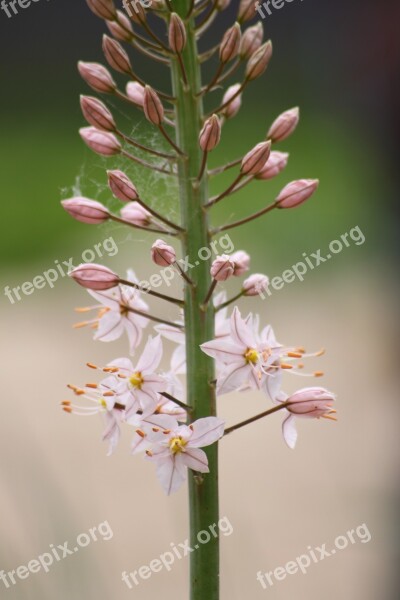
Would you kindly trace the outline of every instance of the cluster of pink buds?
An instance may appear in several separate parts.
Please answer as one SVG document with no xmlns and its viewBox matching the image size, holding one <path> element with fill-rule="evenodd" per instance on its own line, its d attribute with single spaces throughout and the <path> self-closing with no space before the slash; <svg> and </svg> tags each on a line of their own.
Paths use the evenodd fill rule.
<svg viewBox="0 0 400 600">
<path fill-rule="evenodd" d="M 92 90 L 138 111 L 161 141 L 156 148 L 145 145 L 121 129 L 107 102 L 88 95 L 81 96 L 81 110 L 88 125 L 79 130 L 82 140 L 92 150 L 112 163 L 105 176 L 111 195 L 121 203 L 116 212 L 95 199 L 78 196 L 62 200 L 62 206 L 75 220 L 92 225 L 114 222 L 152 236 L 144 242 L 155 271 L 148 281 L 140 281 L 131 269 L 124 278 L 102 264 L 81 264 L 71 272 L 71 277 L 87 290 L 96 303 L 76 310 L 81 313 L 95 311 L 94 317 L 79 323 L 75 327 L 91 326 L 95 339 L 110 343 L 127 334 L 130 356 L 111 360 L 104 368 L 88 363 L 88 367 L 104 374 L 101 380 L 82 387 L 69 385 L 77 400 L 62 402 L 65 412 L 83 415 L 102 414 L 106 423 L 103 437 L 109 444 L 110 455 L 117 447 L 123 423 L 133 430 L 132 453 L 143 452 L 147 460 L 157 463 L 157 475 L 167 495 L 178 490 L 190 470 L 203 474 L 209 471 L 207 455 L 203 450 L 245 423 L 228 428 L 215 413 L 195 420 L 196 397 L 185 397 L 182 377 L 196 374 L 196 359 L 215 366 L 216 376 L 205 381 L 209 394 L 260 392 L 273 407 L 253 420 L 282 409 L 285 414 L 283 432 L 286 443 L 293 449 L 297 438 L 295 422 L 299 417 L 334 419 L 334 394 L 321 387 L 305 387 L 288 396 L 282 389 L 285 374 L 321 378 L 322 371 L 305 371 L 305 359 L 320 357 L 324 351 L 306 352 L 303 346 L 279 343 L 270 324 L 260 327 L 260 318 L 252 312 L 244 318 L 234 303 L 243 296 L 254 299 L 268 289 L 269 279 L 264 273 L 250 273 L 250 256 L 243 250 L 216 252 L 213 237 L 278 209 L 298 208 L 318 190 L 318 179 L 299 179 L 286 184 L 262 209 L 236 221 L 208 228 L 213 206 L 257 180 L 267 187 L 266 182 L 283 174 L 290 155 L 275 146 L 292 136 L 299 123 L 299 108 L 292 108 L 275 117 L 263 138 L 254 141 L 241 157 L 209 170 L 209 154 L 217 155 L 225 127 L 239 112 L 246 87 L 266 71 L 274 53 L 271 41 L 264 42 L 263 24 L 247 25 L 257 16 L 253 0 L 240 0 L 235 22 L 226 29 L 219 45 L 199 55 L 195 42 L 230 4 L 230 0 L 189 1 L 187 14 L 176 13 L 174 0 L 155 0 L 147 9 L 137 2 L 134 9 L 124 2 L 124 12 L 117 9 L 113 0 L 86 0 L 93 13 L 105 21 L 109 34 L 103 36 L 102 49 L 108 67 L 97 63 L 79 62 L 79 73 Z M 179 193 L 186 203 L 174 208 L 174 214 L 182 215 L 179 223 L 167 217 L 154 199 L 147 199 L 131 167 L 147 169 L 163 178 L 167 185 L 178 182 Z M 141 78 L 128 50 L 132 47 L 172 71 L 172 92 L 161 90 Z M 207 198 L 207 179 L 236 168 L 231 184 L 213 197 Z M 243 77 L 223 90 L 218 104 L 207 114 L 203 114 L 203 99 L 210 93 L 214 99 L 222 86 L 241 68 Z M 146 300 L 167 301 L 173 310 L 181 310 L 170 319 L 155 313 Z M 208 84 L 201 85 L 201 68 L 213 56 L 218 64 Z M 173 296 L 155 289 L 169 284 L 175 274 L 185 291 Z M 167 370 L 161 368 L 164 339 L 175 344 Z M 152 27 L 151 12 L 165 22 L 165 36 L 160 36 Z M 240 288 L 231 299 L 221 288 L 229 279 Z M 201 340 L 197 333 L 206 319 L 214 321 Z M 154 323 L 155 333 L 144 340 L 144 330 Z M 206 247 L 193 248 L 199 239 L 205 240 Z M 197 343 L 189 347 L 187 341 L 197 339 Z M 123 89 L 117 81 L 126 78 Z M 178 240 L 183 251 L 175 247 Z"/>
</svg>

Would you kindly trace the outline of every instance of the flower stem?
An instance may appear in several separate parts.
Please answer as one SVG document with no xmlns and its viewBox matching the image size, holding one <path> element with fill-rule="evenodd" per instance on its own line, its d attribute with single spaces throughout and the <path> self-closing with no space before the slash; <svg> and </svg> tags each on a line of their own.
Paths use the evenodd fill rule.
<svg viewBox="0 0 400 600">
<path fill-rule="evenodd" d="M 182 55 L 187 81 L 183 81 L 178 59 L 172 61 L 173 94 L 176 98 L 176 143 L 185 155 L 179 160 L 179 187 L 182 221 L 187 234 L 182 236 L 182 252 L 197 267 L 193 271 L 193 286 L 185 282 L 185 316 L 187 371 L 187 402 L 193 409 L 190 420 L 216 415 L 215 378 L 213 361 L 201 351 L 200 344 L 214 337 L 214 310 L 211 302 L 205 310 L 201 310 L 201 305 L 211 285 L 210 260 L 199 260 L 199 251 L 210 244 L 207 212 L 203 209 L 208 199 L 208 177 L 197 180 L 202 164 L 203 155 L 198 140 L 203 123 L 203 111 L 202 98 L 197 96 L 201 90 L 201 78 L 193 17 L 187 23 L 187 43 Z M 196 477 L 194 472 L 189 470 L 190 543 L 193 547 L 198 545 L 197 534 L 219 520 L 218 491 L 218 445 L 214 444 L 206 449 L 210 472 L 201 479 Z M 219 600 L 219 539 L 214 537 L 206 544 L 199 547 L 190 557 L 190 600 Z M 191 0 L 172 0 L 173 9 L 183 18 L 190 12 Z"/>
<path fill-rule="evenodd" d="M 224 435 L 225 436 L 234 431 L 238 429 L 254 422 L 269 415 L 279 411 L 285 408 L 289 403 L 285 402 L 278 405 L 266 411 L 239 423 L 226 429 Z"/>
</svg>

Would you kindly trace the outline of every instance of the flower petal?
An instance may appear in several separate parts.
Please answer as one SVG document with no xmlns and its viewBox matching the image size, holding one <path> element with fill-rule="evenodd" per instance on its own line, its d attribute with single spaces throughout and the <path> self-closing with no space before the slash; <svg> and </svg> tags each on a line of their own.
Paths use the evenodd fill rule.
<svg viewBox="0 0 400 600">
<path fill-rule="evenodd" d="M 192 423 L 190 427 L 193 433 L 190 437 L 188 446 L 192 448 L 198 448 L 207 446 L 212 444 L 221 438 L 224 433 L 225 422 L 223 420 L 216 417 L 207 417 L 199 419 Z"/>
<path fill-rule="evenodd" d="M 240 347 L 249 348 L 254 348 L 257 346 L 255 336 L 252 330 L 252 319 L 249 314 L 248 323 L 246 323 L 242 318 L 239 310 L 236 306 L 231 316 L 231 335 L 233 339 Z"/>
<path fill-rule="evenodd" d="M 143 373 L 146 372 L 151 372 L 155 371 L 158 367 L 162 357 L 163 350 L 161 337 L 162 336 L 158 335 L 153 338 L 150 335 L 145 347 L 137 365 L 136 370 Z"/>
<path fill-rule="evenodd" d="M 282 431 L 284 439 L 289 448 L 294 449 L 296 444 L 297 438 L 298 436 L 295 424 L 295 418 L 293 415 L 289 414 L 283 422 L 282 425 Z"/>
<path fill-rule="evenodd" d="M 189 468 L 195 471 L 203 473 L 209 473 L 208 460 L 206 453 L 202 450 L 197 448 L 188 448 L 182 455 L 182 459 L 184 464 Z"/>
<path fill-rule="evenodd" d="M 157 476 L 166 494 L 169 495 L 177 491 L 186 479 L 186 469 L 179 454 L 173 457 L 171 456 L 160 461 L 157 466 Z"/>
<path fill-rule="evenodd" d="M 119 312 L 109 311 L 100 319 L 97 330 L 95 334 L 94 339 L 99 340 L 104 342 L 108 342 L 113 341 L 119 338 L 123 334 L 124 329 L 120 313 Z"/>
<path fill-rule="evenodd" d="M 249 383 L 249 380 L 252 375 L 252 367 L 246 363 L 241 362 L 239 363 L 234 363 L 227 366 L 222 372 L 217 381 L 217 394 L 223 394 L 228 393 L 239 389 L 243 385 Z"/>
</svg>

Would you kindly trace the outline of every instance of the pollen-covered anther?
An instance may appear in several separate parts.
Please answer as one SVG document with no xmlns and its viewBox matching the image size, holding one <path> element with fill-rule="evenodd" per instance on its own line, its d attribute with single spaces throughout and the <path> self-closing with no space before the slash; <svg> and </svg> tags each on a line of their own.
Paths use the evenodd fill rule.
<svg viewBox="0 0 400 600">
<path fill-rule="evenodd" d="M 63 411 L 68 413 L 71 414 L 72 412 L 72 408 L 68 406 L 64 406 L 63 409 Z"/>
<path fill-rule="evenodd" d="M 111 397 L 115 396 L 115 392 L 114 392 L 110 390 L 106 392 L 102 395 L 105 397 Z"/>
<path fill-rule="evenodd" d="M 285 363 L 281 363 L 280 367 L 283 369 L 289 369 L 287 370 L 293 369 L 293 365 Z"/>
<path fill-rule="evenodd" d="M 62 401 L 61 404 L 63 406 L 70 406 L 71 404 L 72 403 L 68 400 L 64 401 Z"/>
<path fill-rule="evenodd" d="M 324 372 L 322 371 L 315 371 L 313 374 L 314 377 L 320 377 L 324 376 Z"/>
<path fill-rule="evenodd" d="M 146 453 L 147 456 L 152 457 L 153 455 L 153 453 L 149 450 L 147 450 Z"/>
<path fill-rule="evenodd" d="M 153 426 L 152 431 L 156 433 L 160 431 L 160 428 L 156 427 L 154 427 Z"/>
<path fill-rule="evenodd" d="M 168 435 L 172 432 L 171 431 L 170 429 L 166 429 L 162 432 L 166 435 Z"/>
<path fill-rule="evenodd" d="M 93 389 L 97 389 L 98 388 L 98 384 L 94 383 L 87 383 L 85 386 L 85 387 Z"/>
<path fill-rule="evenodd" d="M 146 436 L 146 435 L 142 430 L 138 429 L 137 431 L 136 429 L 136 432 L 140 437 L 145 438 Z"/>
<path fill-rule="evenodd" d="M 298 352 L 288 352 L 286 356 L 290 358 L 300 358 L 302 357 L 302 353 Z"/>
<path fill-rule="evenodd" d="M 97 366 L 92 363 L 88 363 L 90 362 L 86 363 L 86 366 L 92 369 L 97 370 L 98 368 Z"/>
</svg>

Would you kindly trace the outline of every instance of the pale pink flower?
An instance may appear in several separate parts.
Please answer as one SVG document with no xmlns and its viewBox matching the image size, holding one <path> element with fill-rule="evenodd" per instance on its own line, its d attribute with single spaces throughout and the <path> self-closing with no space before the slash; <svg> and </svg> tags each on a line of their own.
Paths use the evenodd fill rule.
<svg viewBox="0 0 400 600">
<path fill-rule="evenodd" d="M 284 420 L 282 426 L 283 438 L 291 450 L 295 447 L 297 439 L 297 432 L 295 424 L 296 418 L 323 418 L 337 420 L 334 416 L 336 412 L 332 407 L 335 400 L 335 395 L 324 388 L 316 387 L 309 387 L 297 391 L 289 397 L 283 393 L 279 394 L 278 401 L 287 403 L 287 412 L 289 413 Z"/>
<path fill-rule="evenodd" d="M 157 463 L 157 476 L 163 488 L 167 495 L 176 492 L 185 480 L 187 476 L 187 468 L 202 473 L 209 473 L 207 454 L 201 448 L 208 446 L 218 441 L 224 434 L 224 421 L 216 417 L 208 417 L 199 419 L 188 426 L 184 425 L 179 426 L 176 420 L 174 427 L 156 432 L 152 431 L 151 433 L 141 432 L 151 443 L 150 448 L 146 450 L 147 459 Z"/>
<path fill-rule="evenodd" d="M 224 254 L 223 255 L 217 256 L 212 263 L 210 271 L 211 275 L 215 281 L 225 281 L 233 275 L 235 268 L 233 263 L 228 255 Z"/>
<path fill-rule="evenodd" d="M 158 404 L 158 393 L 165 391 L 167 385 L 164 377 L 156 373 L 161 360 L 163 351 L 161 338 L 158 334 L 155 338 L 149 337 L 145 347 L 138 361 L 134 367 L 130 359 L 126 358 L 116 359 L 107 366 L 117 369 L 117 375 L 124 384 L 124 388 L 118 397 L 120 398 L 122 403 L 126 405 L 126 413 L 128 418 L 135 414 L 139 410 L 143 411 L 143 416 L 148 416 L 154 413 Z"/>
<path fill-rule="evenodd" d="M 228 393 L 235 390 L 254 389 L 264 390 L 272 399 L 276 398 L 280 390 L 282 371 L 286 371 L 302 375 L 303 364 L 293 362 L 308 356 L 320 356 L 323 351 L 311 355 L 305 353 L 304 348 L 285 347 L 277 342 L 272 328 L 269 324 L 258 334 L 258 319 L 250 315 L 244 320 L 236 306 L 231 316 L 229 336 L 209 341 L 201 345 L 203 351 L 216 360 L 219 373 L 217 380 L 217 392 L 221 394 Z M 322 372 L 314 372 L 312 376 L 321 376 Z"/>
<path fill-rule="evenodd" d="M 129 340 L 130 352 L 133 353 L 135 349 L 141 342 L 143 329 L 148 325 L 148 318 L 130 311 L 129 308 L 145 312 L 149 310 L 148 305 L 140 298 L 140 293 L 133 288 L 121 284 L 108 290 L 98 292 L 96 291 L 88 290 L 89 293 L 99 304 L 77 309 L 77 312 L 85 312 L 98 309 L 98 314 L 96 318 L 78 323 L 74 327 L 83 327 L 89 325 L 96 329 L 94 339 L 105 342 L 115 341 L 126 331 Z M 128 271 L 127 275 L 127 279 L 132 282 L 137 283 L 138 281 L 133 271 Z"/>
<path fill-rule="evenodd" d="M 75 394 L 78 400 L 87 400 L 90 404 L 86 405 L 82 404 L 75 404 L 65 400 L 62 404 L 64 411 L 81 416 L 91 416 L 97 414 L 101 414 L 104 418 L 106 427 L 103 433 L 103 441 L 107 441 L 109 444 L 108 456 L 114 452 L 120 438 L 120 423 L 125 419 L 125 406 L 120 400 L 118 393 L 119 382 L 113 376 L 108 376 L 99 384 L 88 384 L 85 388 L 81 388 L 71 385 L 68 386 Z"/>
<path fill-rule="evenodd" d="M 240 88 L 241 88 L 241 84 L 237 83 L 229 87 L 225 93 L 223 97 L 222 102 L 224 105 L 228 103 L 226 107 L 223 109 L 222 113 L 226 119 L 234 118 L 239 111 L 241 107 L 242 99 L 242 95 L 237 93 Z"/>
<path fill-rule="evenodd" d="M 139 202 L 134 201 L 128 203 L 121 209 L 120 214 L 123 219 L 128 222 L 141 227 L 146 227 L 150 225 L 152 221 L 152 216 Z"/>
<path fill-rule="evenodd" d="M 234 271 L 233 276 L 242 276 L 245 272 L 249 270 L 250 261 L 250 257 L 245 251 L 239 250 L 230 255 L 230 259 L 234 266 Z"/>
<path fill-rule="evenodd" d="M 144 98 L 145 90 L 144 86 L 139 83 L 140 82 L 132 81 L 127 83 L 126 90 L 127 96 L 137 105 L 143 108 L 144 102 Z"/>
</svg>

